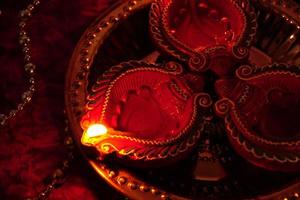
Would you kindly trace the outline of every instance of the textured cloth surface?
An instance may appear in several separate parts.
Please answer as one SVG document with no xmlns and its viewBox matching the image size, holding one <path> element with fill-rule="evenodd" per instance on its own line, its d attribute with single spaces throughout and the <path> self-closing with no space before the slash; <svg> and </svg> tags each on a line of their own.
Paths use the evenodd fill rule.
<svg viewBox="0 0 300 200">
<path fill-rule="evenodd" d="M 63 144 L 64 134 L 64 79 L 70 57 L 75 46 L 83 32 L 103 10 L 112 5 L 115 1 L 109 0 L 75 0 L 71 1 L 57 0 L 41 1 L 41 6 L 34 12 L 33 17 L 29 20 L 27 28 L 31 41 L 33 61 L 37 66 L 37 91 L 34 96 L 32 103 L 3 129 L 0 130 L 0 199 L 23 199 L 29 196 L 34 196 L 45 188 L 48 179 L 66 156 L 66 150 Z M 8 0 L 0 0 L 0 7 L 1 12 L 0 17 L 0 113 L 6 112 L 17 105 L 14 103 L 20 101 L 21 95 L 27 86 L 26 77 L 24 73 L 21 50 L 18 45 L 18 12 L 31 2 L 27 0 L 14 1 Z M 84 199 L 120 199 L 121 197 L 103 181 L 97 178 L 93 171 L 82 158 L 77 158 L 72 166 L 65 183 L 60 188 L 53 191 L 49 198 L 54 200 L 65 199 L 71 200 Z"/>
</svg>

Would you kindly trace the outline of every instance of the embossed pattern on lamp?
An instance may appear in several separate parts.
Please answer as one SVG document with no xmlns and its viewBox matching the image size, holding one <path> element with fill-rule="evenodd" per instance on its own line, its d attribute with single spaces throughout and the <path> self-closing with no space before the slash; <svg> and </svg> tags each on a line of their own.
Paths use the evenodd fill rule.
<svg viewBox="0 0 300 200">
<path fill-rule="evenodd" d="M 152 5 L 150 16 L 150 31 L 155 42 L 164 52 L 175 57 L 180 60 L 188 63 L 189 67 L 192 71 L 205 71 L 209 68 L 215 73 L 220 76 L 224 76 L 231 72 L 236 68 L 235 63 L 240 60 L 246 60 L 249 54 L 248 48 L 252 45 L 256 33 L 257 25 L 254 11 L 250 3 L 246 0 L 238 1 L 232 0 L 218 1 L 214 0 L 200 1 L 194 1 L 162 0 Z M 218 66 L 221 62 L 223 67 Z"/>
<path fill-rule="evenodd" d="M 193 149 L 200 137 L 203 127 L 206 122 L 204 116 L 211 104 L 209 95 L 201 92 L 202 90 L 201 86 L 194 91 L 189 84 L 183 77 L 183 71 L 182 66 L 177 63 L 173 62 L 168 63 L 164 66 L 155 65 L 143 62 L 131 62 L 124 63 L 107 72 L 104 78 L 106 83 L 100 86 L 95 86 L 89 97 L 88 111 L 81 121 L 84 132 L 81 142 L 88 146 L 94 146 L 100 151 L 100 155 L 103 157 L 114 152 L 121 158 L 128 159 L 136 165 L 140 166 L 147 162 L 157 165 L 163 165 L 176 161 Z M 89 130 L 95 126 L 95 123 L 105 124 L 108 128 L 108 133 L 104 135 L 92 134 L 96 137 L 89 137 Z M 194 77 L 194 81 L 198 82 L 202 77 Z M 165 161 L 158 164 L 159 160 Z"/>
</svg>

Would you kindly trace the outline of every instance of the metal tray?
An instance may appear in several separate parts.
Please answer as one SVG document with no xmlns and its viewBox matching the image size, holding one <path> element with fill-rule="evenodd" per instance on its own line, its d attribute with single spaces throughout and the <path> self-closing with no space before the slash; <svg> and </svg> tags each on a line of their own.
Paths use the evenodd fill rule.
<svg viewBox="0 0 300 200">
<path fill-rule="evenodd" d="M 297 199 L 300 195 L 300 174 L 277 173 L 263 170 L 252 165 L 237 155 L 231 148 L 224 133 L 223 126 L 212 126 L 211 130 L 214 143 L 210 145 L 211 155 L 202 155 L 202 162 L 209 167 L 222 167 L 221 173 L 226 174 L 226 178 L 219 180 L 198 180 L 193 175 L 197 162 L 197 157 L 202 148 L 208 145 L 204 142 L 199 143 L 199 150 L 185 160 L 174 166 L 149 171 L 131 168 L 112 162 L 103 162 L 98 160 L 84 148 L 80 143 L 82 132 L 79 122 L 85 107 L 88 92 L 98 76 L 110 67 L 124 61 L 135 60 L 145 60 L 156 62 L 164 58 L 158 53 L 149 36 L 148 29 L 148 16 L 151 0 L 128 0 L 117 2 L 111 9 L 104 13 L 85 31 L 74 52 L 68 69 L 66 83 L 66 106 L 72 132 L 75 139 L 82 153 L 100 177 L 113 187 L 131 199 L 288 199 Z M 255 46 L 251 48 L 250 60 L 253 65 L 263 65 L 274 62 L 282 62 L 300 65 L 300 42 L 299 38 L 300 22 L 300 6 L 292 1 L 253 0 L 258 18 L 258 32 Z"/>
</svg>

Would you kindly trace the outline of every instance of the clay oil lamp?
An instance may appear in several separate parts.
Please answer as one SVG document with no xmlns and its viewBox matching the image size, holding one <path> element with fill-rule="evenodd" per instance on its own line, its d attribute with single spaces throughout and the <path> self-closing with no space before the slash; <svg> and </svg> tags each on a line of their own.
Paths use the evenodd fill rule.
<svg viewBox="0 0 300 200">
<path fill-rule="evenodd" d="M 217 81 L 215 85 L 216 90 L 221 99 L 215 105 L 216 113 L 224 117 L 228 137 L 236 151 L 248 160 L 256 165 L 267 169 L 279 171 L 300 171 L 300 75 L 300 71 L 298 67 L 281 64 L 275 64 L 263 67 L 242 66 L 237 70 L 235 79 L 225 79 Z"/>
<path fill-rule="evenodd" d="M 202 134 L 205 124 L 207 123 L 206 116 L 211 114 L 210 107 L 212 103 L 208 94 L 200 92 L 195 93 L 189 83 L 184 77 L 182 67 L 178 63 L 172 62 L 168 63 L 163 66 L 159 66 L 143 62 L 132 61 L 115 66 L 103 74 L 97 81 L 88 97 L 87 112 L 82 118 L 81 125 L 83 129 L 82 144 L 96 149 L 101 159 L 105 159 L 111 157 L 126 164 L 138 167 L 149 167 L 167 165 L 183 158 L 195 147 Z"/>
<path fill-rule="evenodd" d="M 255 14 L 251 6 L 247 0 L 190 0 L 158 0 L 152 6 L 150 13 L 150 32 L 155 43 L 166 53 L 188 64 L 189 68 L 193 71 L 199 72 L 207 70 L 209 68 L 218 75 L 222 76 L 235 71 L 231 69 L 235 62 L 247 59 L 249 54 L 248 47 L 250 47 L 255 36 L 257 27 Z"/>
</svg>

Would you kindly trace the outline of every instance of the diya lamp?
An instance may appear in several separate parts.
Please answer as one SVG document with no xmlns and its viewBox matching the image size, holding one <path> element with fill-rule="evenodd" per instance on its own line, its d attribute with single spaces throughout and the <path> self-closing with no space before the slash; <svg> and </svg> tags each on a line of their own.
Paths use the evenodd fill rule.
<svg viewBox="0 0 300 200">
<path fill-rule="evenodd" d="M 300 167 L 300 128 L 299 124 L 300 118 L 300 71 L 298 67 L 281 64 L 275 64 L 264 67 L 242 66 L 236 71 L 236 79 L 222 79 L 216 82 L 215 87 L 216 91 L 221 99 L 215 105 L 216 114 L 223 116 L 229 140 L 236 151 L 247 160 L 258 166 L 271 170 L 280 171 L 299 171 Z"/>
<path fill-rule="evenodd" d="M 206 122 L 206 116 L 210 114 L 210 107 L 212 103 L 208 94 L 202 92 L 194 93 L 187 81 L 183 78 L 183 68 L 177 63 L 171 62 L 161 66 L 144 62 L 133 61 L 115 66 L 102 75 L 94 86 L 91 93 L 88 98 L 87 110 L 86 114 L 82 117 L 81 124 L 84 131 L 81 141 L 83 145 L 89 146 L 95 148 L 98 152 L 101 159 L 105 159 L 111 155 L 115 155 L 114 158 L 126 164 L 138 167 L 150 167 L 167 165 L 183 158 L 193 150 L 201 136 Z"/>
<path fill-rule="evenodd" d="M 172 56 L 183 62 L 188 63 L 190 70 L 197 72 L 202 72 L 210 69 L 219 76 L 225 76 L 234 72 L 236 63 L 247 60 L 249 53 L 249 48 L 253 42 L 257 27 L 255 14 L 250 4 L 247 0 L 235 1 L 237 0 L 202 0 L 198 1 L 192 0 L 158 0 L 152 6 L 150 14 L 150 32 L 153 39 L 157 46 L 167 54 Z"/>
</svg>

